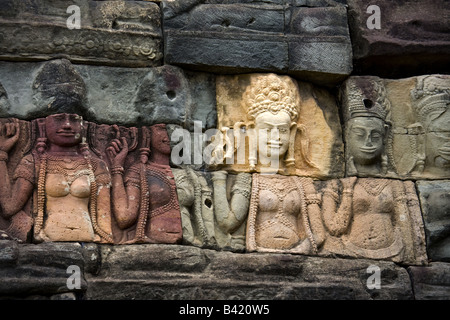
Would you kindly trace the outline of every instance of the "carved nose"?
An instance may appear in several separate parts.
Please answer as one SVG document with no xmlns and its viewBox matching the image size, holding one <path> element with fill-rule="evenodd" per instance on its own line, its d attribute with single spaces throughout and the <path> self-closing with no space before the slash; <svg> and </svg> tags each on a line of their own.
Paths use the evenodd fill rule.
<svg viewBox="0 0 450 320">
<path fill-rule="evenodd" d="M 365 146 L 370 147 L 372 147 L 373 146 L 371 137 L 370 135 L 366 137 Z"/>
</svg>

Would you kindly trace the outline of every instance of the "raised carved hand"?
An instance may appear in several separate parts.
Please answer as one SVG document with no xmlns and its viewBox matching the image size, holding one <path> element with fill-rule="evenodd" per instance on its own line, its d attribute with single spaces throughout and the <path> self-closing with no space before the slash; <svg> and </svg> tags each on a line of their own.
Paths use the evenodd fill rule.
<svg viewBox="0 0 450 320">
<path fill-rule="evenodd" d="M 6 123 L 0 124 L 0 151 L 2 151 L 8 153 L 17 142 L 19 138 L 19 134 L 20 132 L 19 127 L 19 123 L 17 119 L 14 119 L 12 123 Z"/>
<path fill-rule="evenodd" d="M 110 146 L 106 149 L 106 152 L 110 161 L 112 165 L 112 167 L 123 167 L 124 163 L 129 151 L 128 144 L 125 137 L 120 137 L 120 134 L 118 129 L 116 130 L 117 134 L 116 138 L 114 139 L 110 142 Z"/>
</svg>

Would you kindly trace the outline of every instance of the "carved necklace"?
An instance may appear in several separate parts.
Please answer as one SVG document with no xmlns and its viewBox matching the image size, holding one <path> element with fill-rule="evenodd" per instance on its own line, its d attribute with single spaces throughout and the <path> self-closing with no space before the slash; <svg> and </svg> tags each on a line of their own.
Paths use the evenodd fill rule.
<svg viewBox="0 0 450 320">
<path fill-rule="evenodd" d="M 77 179 L 82 176 L 86 176 L 91 177 L 91 172 L 86 158 L 81 158 L 77 157 L 75 158 L 62 157 L 51 155 L 47 155 L 47 173 L 59 174 L 63 174 L 69 186 Z"/>
<path fill-rule="evenodd" d="M 364 189 L 367 193 L 373 196 L 379 196 L 386 186 L 388 185 L 389 181 L 388 179 L 359 179 L 358 181 L 359 183 Z"/>
</svg>

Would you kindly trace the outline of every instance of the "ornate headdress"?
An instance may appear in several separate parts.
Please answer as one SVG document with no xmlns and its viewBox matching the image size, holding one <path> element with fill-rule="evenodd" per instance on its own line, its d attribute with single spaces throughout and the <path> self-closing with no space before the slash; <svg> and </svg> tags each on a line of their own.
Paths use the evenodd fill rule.
<svg viewBox="0 0 450 320">
<path fill-rule="evenodd" d="M 420 120 L 425 120 L 431 110 L 442 109 L 446 109 L 447 105 L 450 101 L 450 76 L 446 75 L 431 75 L 418 78 L 415 89 L 411 91 L 411 96 L 416 102 L 414 105 L 415 110 Z"/>
<path fill-rule="evenodd" d="M 347 82 L 346 94 L 344 98 L 344 106 L 346 106 L 344 114 L 344 120 L 347 121 L 350 119 L 357 117 L 376 117 L 388 123 L 390 122 L 391 112 L 390 113 L 391 106 L 389 101 L 386 96 L 386 91 L 383 83 L 381 79 L 376 77 L 354 77 L 348 79 Z"/>
<path fill-rule="evenodd" d="M 274 74 L 259 75 L 248 87 L 243 96 L 243 101 L 248 108 L 247 113 L 249 119 L 253 120 L 260 114 L 267 111 L 275 114 L 280 111 L 284 111 L 288 113 L 292 121 L 296 121 L 298 114 L 298 108 L 296 102 L 298 95 L 298 89 L 295 82 L 289 76 L 281 76 Z"/>
</svg>

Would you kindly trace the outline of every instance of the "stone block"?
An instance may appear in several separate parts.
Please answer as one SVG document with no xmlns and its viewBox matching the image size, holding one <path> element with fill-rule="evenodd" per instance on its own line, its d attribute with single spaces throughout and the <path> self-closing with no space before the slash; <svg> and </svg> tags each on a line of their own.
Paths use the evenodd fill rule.
<svg viewBox="0 0 450 320">
<path fill-rule="evenodd" d="M 408 272 L 411 277 L 411 281 L 416 301 L 417 300 L 450 300 L 450 263 L 434 262 L 426 267 L 420 267 L 414 266 L 408 267 Z"/>
<path fill-rule="evenodd" d="M 218 128 L 228 140 L 224 142 L 223 160 L 217 166 L 226 170 L 236 172 L 277 172 L 281 174 L 290 174 L 320 178 L 338 177 L 343 175 L 344 166 L 343 159 L 343 147 L 338 110 L 333 96 L 326 90 L 306 82 L 297 81 L 290 77 L 271 74 L 247 74 L 231 76 L 223 75 L 217 77 L 216 91 L 217 91 Z M 277 129 L 281 146 L 275 153 L 266 134 L 273 129 Z M 272 123 L 273 127 L 267 127 L 266 122 Z M 283 122 L 287 128 L 279 127 Z"/>
<path fill-rule="evenodd" d="M 25 1 L 7 0 L 2 3 L 2 12 L 0 16 L 0 23 L 2 30 L 0 39 L 0 58 L 6 60 L 22 61 L 47 60 L 62 57 L 76 63 L 97 64 L 130 67 L 141 67 L 158 66 L 162 64 L 162 38 L 160 20 L 160 10 L 158 4 L 150 2 L 130 1 L 101 1 L 81 0 L 69 2 L 65 1 L 33 0 Z M 69 5 L 75 5 L 77 9 L 70 9 Z"/>
<path fill-rule="evenodd" d="M 135 245 L 131 246 L 112 247 L 102 246 L 103 269 L 97 276 L 86 274 L 86 278 L 89 284 L 85 299 L 139 299 L 180 300 L 241 299 L 245 300 L 260 299 L 274 300 L 317 299 L 412 299 L 413 295 L 407 271 L 391 262 L 382 261 L 334 259 L 283 254 L 237 253 L 196 248 L 192 246 L 162 245 Z M 375 264 L 378 268 L 381 287 L 377 289 L 369 288 L 371 274 L 369 267 Z"/>
<path fill-rule="evenodd" d="M 152 68 L 129 68 L 71 64 L 68 59 L 57 59 L 50 62 L 0 62 L 0 116 L 5 117 L 15 117 L 27 120 L 45 116 L 54 108 L 60 108 L 75 103 L 83 104 L 86 109 L 84 117 L 86 120 L 104 124 L 133 125 L 150 125 L 162 123 L 177 124 L 192 131 L 193 121 L 199 121 L 205 129 L 215 127 L 217 119 L 215 105 L 215 76 L 211 74 L 183 70 L 178 67 L 168 65 Z"/>
<path fill-rule="evenodd" d="M 3 298 L 26 298 L 30 296 L 38 295 L 48 297 L 55 295 L 70 294 L 79 294 L 83 292 L 87 289 L 87 283 L 84 277 L 84 261 L 81 244 L 75 243 L 49 243 L 37 245 L 31 244 L 18 244 L 14 241 L 1 241 L 1 257 L 2 265 L 0 273 L 2 280 L 0 284 L 0 296 Z M 8 254 L 10 263 L 4 264 L 5 251 L 17 253 L 13 255 Z M 78 267 L 79 272 L 75 275 L 73 271 L 68 272 L 70 266 Z M 76 282 L 72 282 L 69 278 L 72 275 L 77 278 Z M 74 285 L 74 287 L 68 288 L 68 282 Z"/>
<path fill-rule="evenodd" d="M 417 181 L 416 184 L 420 200 L 427 244 L 427 250 L 429 258 L 433 261 L 441 261 L 450 262 L 450 180 L 438 180 L 436 181 Z"/>
<path fill-rule="evenodd" d="M 402 1 L 396 2 L 385 0 L 376 2 L 368 0 L 363 1 L 355 0 L 347 0 L 350 32 L 351 31 L 354 60 L 354 74 L 369 74 L 387 78 L 401 78 L 434 73 L 448 73 L 450 69 L 450 59 L 448 53 L 450 49 L 449 22 L 449 7 L 446 0 L 416 1 Z M 369 5 L 376 5 L 379 9 L 379 29 L 374 28 L 370 29 L 367 24 L 372 25 L 377 11 L 368 10 Z"/>
<path fill-rule="evenodd" d="M 450 177 L 450 144 L 448 126 L 450 113 L 448 108 L 450 81 L 450 76 L 436 74 L 393 80 L 370 76 L 351 77 L 344 83 L 341 98 L 344 126 L 344 136 L 346 148 L 346 174 L 351 175 L 379 177 L 389 177 L 405 179 L 444 179 Z"/>
<path fill-rule="evenodd" d="M 343 4 L 331 1 L 324 3 L 293 3 L 289 1 L 196 1 L 181 4 L 170 1 L 162 1 L 162 8 L 164 24 L 165 62 L 192 69 L 207 70 L 216 73 L 224 73 L 273 72 L 291 74 L 302 79 L 325 85 L 336 85 L 352 72 L 352 55 L 347 20 L 346 10 Z"/>
</svg>

